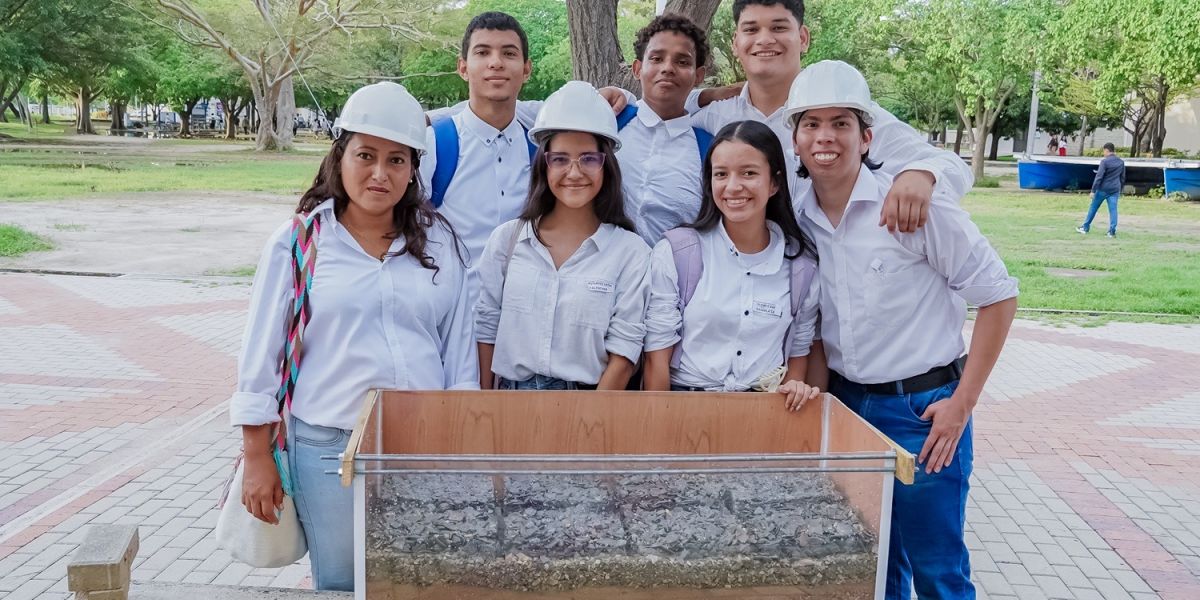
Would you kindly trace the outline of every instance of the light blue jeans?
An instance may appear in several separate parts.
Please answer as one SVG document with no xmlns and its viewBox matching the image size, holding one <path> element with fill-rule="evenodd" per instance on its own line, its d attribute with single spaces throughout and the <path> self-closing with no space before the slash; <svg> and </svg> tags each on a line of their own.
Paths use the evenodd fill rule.
<svg viewBox="0 0 1200 600">
<path fill-rule="evenodd" d="M 308 547 L 314 587 L 319 590 L 354 591 L 353 500 L 352 488 L 341 486 L 339 476 L 324 471 L 337 468 L 337 461 L 321 460 L 320 456 L 337 454 L 345 450 L 351 431 L 311 425 L 293 417 L 288 428 L 288 460 L 294 488 L 294 501 Z"/>
<path fill-rule="evenodd" d="M 1097 190 L 1094 195 L 1090 205 L 1088 213 L 1082 227 L 1085 232 L 1089 231 L 1101 203 L 1107 202 L 1109 217 L 1109 224 L 1108 233 L 1115 236 L 1118 222 L 1118 204 L 1120 193 L 1108 193 Z"/>
<path fill-rule="evenodd" d="M 885 600 L 909 600 L 914 587 L 920 600 L 972 600 L 977 596 L 970 578 L 969 554 L 964 540 L 965 514 L 970 476 L 973 466 L 973 426 L 969 418 L 951 464 L 938 473 L 928 474 L 919 465 L 913 485 L 904 485 L 897 481 L 894 486 Z M 958 385 L 957 381 L 923 392 L 901 395 L 869 393 L 857 384 L 834 377 L 829 390 L 861 417 L 915 456 L 919 453 L 932 427 L 932 422 L 919 418 L 931 404 L 951 397 Z"/>
</svg>

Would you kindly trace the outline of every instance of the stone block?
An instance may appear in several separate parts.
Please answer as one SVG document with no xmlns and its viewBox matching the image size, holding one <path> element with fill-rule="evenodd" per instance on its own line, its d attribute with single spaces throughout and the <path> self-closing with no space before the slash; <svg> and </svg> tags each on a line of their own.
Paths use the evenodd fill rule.
<svg viewBox="0 0 1200 600">
<path fill-rule="evenodd" d="M 100 592 L 124 590 L 127 596 L 132 563 L 139 547 L 138 528 L 134 525 L 92 525 L 67 567 L 68 590 L 76 592 Z M 123 595 L 103 599 L 108 600 L 124 600 Z M 89 596 L 94 600 L 100 600 L 94 596 Z"/>
</svg>

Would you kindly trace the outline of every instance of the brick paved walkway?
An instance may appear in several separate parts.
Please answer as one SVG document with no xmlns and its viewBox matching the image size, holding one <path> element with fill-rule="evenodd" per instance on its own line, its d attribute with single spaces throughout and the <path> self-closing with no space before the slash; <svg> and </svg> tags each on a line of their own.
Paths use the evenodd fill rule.
<svg viewBox="0 0 1200 600">
<path fill-rule="evenodd" d="M 249 286 L 157 280 L 0 274 L 0 559 L 0 598 L 66 600 L 65 565 L 88 523 L 137 523 L 143 537 L 134 580 L 288 586 L 308 585 L 305 564 L 275 570 L 252 569 L 236 563 L 214 546 L 215 498 L 240 440 L 225 424 L 224 403 L 231 389 Z M 1075 598 L 1195 600 L 1200 597 L 1200 399 L 1196 365 L 1200 364 L 1200 327 L 1124 324 L 1093 328 L 1057 328 L 1020 321 L 977 412 L 976 479 L 969 511 L 969 541 L 981 598 Z"/>
</svg>

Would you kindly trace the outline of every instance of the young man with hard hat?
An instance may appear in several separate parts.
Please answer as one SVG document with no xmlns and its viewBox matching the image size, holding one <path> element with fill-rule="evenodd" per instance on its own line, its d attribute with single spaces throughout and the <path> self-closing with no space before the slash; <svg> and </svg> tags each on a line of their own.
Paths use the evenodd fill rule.
<svg viewBox="0 0 1200 600">
<path fill-rule="evenodd" d="M 802 69 L 802 58 L 809 46 L 809 31 L 804 22 L 804 0 L 735 0 L 733 7 L 735 26 L 733 52 L 743 67 L 747 81 L 739 96 L 710 104 L 693 116 L 695 125 L 708 131 L 716 131 L 730 122 L 750 119 L 765 122 L 776 132 L 793 171 L 798 164 L 790 151 L 792 137 L 784 122 L 783 109 L 791 84 Z M 964 195 L 973 185 L 973 176 L 965 163 L 952 152 L 935 148 L 926 142 L 923 136 L 873 102 L 869 109 L 875 118 L 876 160 L 882 162 L 884 171 L 895 178 L 877 223 L 905 231 L 913 231 L 922 224 L 936 183 L 946 187 L 956 198 Z M 793 193 L 803 189 L 804 183 L 794 180 Z"/>
<path fill-rule="evenodd" d="M 326 472 L 329 464 L 320 457 L 346 444 L 367 391 L 372 388 L 421 389 L 478 389 L 478 375 L 462 249 L 447 220 L 432 210 L 416 176 L 425 146 L 425 119 L 419 103 L 400 84 L 385 82 L 362 87 L 348 99 L 333 129 L 335 139 L 314 180 L 295 210 L 300 218 L 278 228 L 264 249 L 257 269 L 238 370 L 237 390 L 230 399 L 230 423 L 242 428 L 245 453 L 242 498 L 233 498 L 260 520 L 274 524 L 284 497 L 283 482 L 272 458 L 271 427 L 287 414 L 287 465 L 292 497 L 308 548 L 315 587 L 320 590 L 352 590 L 354 583 L 352 493 Z M 280 360 L 303 333 L 303 362 L 291 362 L 289 372 L 303 372 L 300 378 L 284 377 Z M 314 301 L 296 304 L 298 280 L 309 281 L 302 289 Z M 302 251 L 305 261 L 297 261 L 293 253 Z"/>
<path fill-rule="evenodd" d="M 611 107 L 589 83 L 571 80 L 547 99 L 530 134 L 538 144 L 528 200 L 519 218 L 499 226 L 491 236 L 478 265 L 480 289 L 475 315 L 482 386 L 491 387 L 493 376 L 500 378 L 500 389 L 625 389 L 642 349 L 649 246 L 636 234 L 626 215 L 621 190 L 622 176 L 614 153 L 621 145 Z"/>
<path fill-rule="evenodd" d="M 1004 344 L 1016 307 L 1017 281 L 1008 274 L 1003 262 L 950 192 L 938 186 L 925 226 L 913 233 L 890 232 L 878 226 L 877 214 L 893 181 L 872 158 L 877 147 L 872 124 L 874 106 L 865 78 L 853 67 L 841 61 L 823 61 L 806 68 L 795 80 L 782 115 L 794 133 L 793 146 L 801 164 L 797 175 L 812 183 L 797 196 L 801 227 L 816 246 L 819 259 L 821 330 L 830 373 L 829 391 L 918 459 L 915 484 L 894 486 L 886 599 L 908 600 L 913 585 L 921 599 L 974 599 L 963 529 L 973 456 L 971 414 Z M 978 306 L 968 360 L 962 334 L 968 303 Z"/>
</svg>

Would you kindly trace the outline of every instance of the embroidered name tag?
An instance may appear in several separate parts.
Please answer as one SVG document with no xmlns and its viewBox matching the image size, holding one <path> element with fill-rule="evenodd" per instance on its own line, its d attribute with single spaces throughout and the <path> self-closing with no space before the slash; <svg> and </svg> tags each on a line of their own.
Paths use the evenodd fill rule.
<svg viewBox="0 0 1200 600">
<path fill-rule="evenodd" d="M 591 280 L 586 283 L 588 291 L 600 293 L 611 293 L 614 291 L 615 287 L 612 282 L 600 280 Z"/>
<path fill-rule="evenodd" d="M 754 301 L 752 310 L 755 314 L 763 316 L 778 317 L 782 315 L 775 303 L 760 301 Z"/>
</svg>

